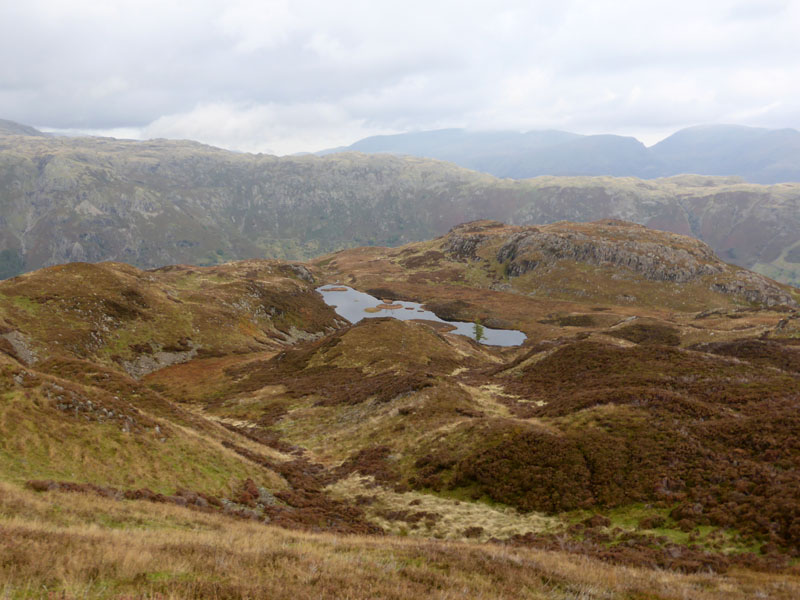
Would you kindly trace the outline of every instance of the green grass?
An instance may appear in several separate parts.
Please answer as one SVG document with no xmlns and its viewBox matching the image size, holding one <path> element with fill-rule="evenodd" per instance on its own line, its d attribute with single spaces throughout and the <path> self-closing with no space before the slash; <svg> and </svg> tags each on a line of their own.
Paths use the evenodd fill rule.
<svg viewBox="0 0 800 600">
<path fill-rule="evenodd" d="M 581 510 L 573 511 L 559 515 L 566 523 L 573 524 L 579 523 L 597 514 L 607 517 L 611 522 L 609 529 L 619 528 L 625 531 L 637 532 L 667 538 L 670 542 L 681 545 L 694 545 L 709 551 L 727 554 L 752 553 L 758 554 L 762 542 L 744 537 L 735 529 L 701 525 L 687 532 L 681 531 L 669 516 L 671 508 L 659 508 L 642 503 L 634 503 L 619 507 L 596 511 Z M 639 521 L 649 517 L 661 517 L 665 519 L 665 526 L 649 529 L 639 529 Z M 608 544 L 612 545 L 617 542 L 613 540 Z M 716 544 L 717 541 L 721 542 L 721 546 Z"/>
<path fill-rule="evenodd" d="M 26 296 L 20 295 L 10 295 L 0 294 L 0 298 L 10 303 L 14 307 L 23 311 L 29 315 L 34 317 L 39 315 L 42 308 L 42 305 Z"/>
<path fill-rule="evenodd" d="M 226 451 L 199 435 L 162 423 L 162 435 L 150 429 L 125 433 L 117 422 L 109 423 L 87 422 L 82 415 L 78 417 L 46 406 L 50 402 L 41 396 L 28 399 L 20 391 L 4 394 L 0 407 L 0 480 L 22 482 L 31 479 L 50 479 L 75 482 L 88 482 L 122 488 L 148 487 L 157 492 L 172 494 L 178 486 L 215 494 L 229 490 L 247 477 L 256 477 L 269 480 L 261 469 Z"/>
</svg>

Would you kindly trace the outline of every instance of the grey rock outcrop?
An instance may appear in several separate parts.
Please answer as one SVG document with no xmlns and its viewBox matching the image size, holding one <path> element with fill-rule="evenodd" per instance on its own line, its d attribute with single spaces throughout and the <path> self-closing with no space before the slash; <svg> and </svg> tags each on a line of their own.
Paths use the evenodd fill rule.
<svg viewBox="0 0 800 600">
<path fill-rule="evenodd" d="M 165 367 L 186 362 L 197 356 L 197 349 L 192 347 L 189 351 L 158 351 L 151 354 L 142 354 L 129 361 L 122 361 L 122 365 L 126 372 L 134 378 L 138 379 L 150 373 Z"/>
<path fill-rule="evenodd" d="M 751 303 L 773 306 L 783 305 L 797 308 L 797 303 L 788 293 L 768 279 L 753 272 L 739 269 L 734 280 L 714 283 L 710 286 L 712 290 L 726 294 L 742 297 L 747 301 Z"/>
<path fill-rule="evenodd" d="M 612 270 L 610 277 L 617 279 L 640 277 L 649 281 L 681 285 L 699 282 L 708 286 L 712 291 L 736 297 L 745 302 L 767 306 L 785 305 L 795 307 L 797 302 L 787 287 L 759 274 L 727 264 L 720 260 L 708 245 L 691 237 L 652 229 L 634 223 L 613 219 L 606 219 L 587 224 L 561 222 L 550 225 L 520 227 L 503 225 L 492 221 L 480 221 L 453 228 L 443 241 L 442 250 L 452 259 L 466 262 L 479 259 L 496 260 L 510 279 L 541 269 L 546 272 L 559 263 L 570 261 Z"/>
<path fill-rule="evenodd" d="M 450 257 L 460 261 L 471 260 L 477 258 L 477 250 L 484 241 L 488 239 L 490 235 L 484 232 L 499 228 L 506 227 L 503 223 L 491 220 L 480 220 L 462 224 L 452 228 L 446 236 L 442 249 L 444 253 Z"/>
<path fill-rule="evenodd" d="M 663 243 L 640 240 L 620 240 L 591 236 L 580 233 L 561 232 L 557 233 L 528 229 L 515 235 L 501 247 L 497 254 L 498 263 L 507 263 L 506 271 L 509 276 L 519 276 L 544 264 L 551 264 L 557 261 L 567 259 L 594 265 L 606 265 L 625 268 L 654 281 L 687 282 L 704 276 L 722 273 L 724 269 L 708 246 L 698 242 L 694 248 L 688 249 Z"/>
</svg>

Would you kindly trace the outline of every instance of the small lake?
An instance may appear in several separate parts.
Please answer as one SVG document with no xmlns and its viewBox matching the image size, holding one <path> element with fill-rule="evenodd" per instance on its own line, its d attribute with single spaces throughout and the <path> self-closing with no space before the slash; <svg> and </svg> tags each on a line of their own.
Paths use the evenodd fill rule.
<svg viewBox="0 0 800 600">
<path fill-rule="evenodd" d="M 471 322 L 445 321 L 430 311 L 423 309 L 421 304 L 412 302 L 393 300 L 388 304 L 370 295 L 342 285 L 324 285 L 315 290 L 322 295 L 325 302 L 335 309 L 336 313 L 354 324 L 365 318 L 378 317 L 390 317 L 402 320 L 421 320 L 450 325 L 446 330 L 463 335 L 475 339 L 475 324 Z M 481 344 L 503 346 L 519 346 L 525 341 L 526 336 L 522 331 L 495 329 L 484 326 Z"/>
</svg>

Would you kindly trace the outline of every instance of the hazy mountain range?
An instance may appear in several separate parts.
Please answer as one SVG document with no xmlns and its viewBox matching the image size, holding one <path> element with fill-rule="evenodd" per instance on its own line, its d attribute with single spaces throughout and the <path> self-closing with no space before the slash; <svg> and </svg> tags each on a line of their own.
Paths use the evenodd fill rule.
<svg viewBox="0 0 800 600">
<path fill-rule="evenodd" d="M 649 148 L 635 138 L 615 135 L 585 135 L 551 130 L 526 132 L 472 132 L 461 129 L 449 129 L 370 137 L 360 140 L 349 146 L 323 151 L 321 155 L 344 151 L 371 153 L 381 152 L 447 160 L 464 167 L 488 173 L 499 177 L 520 179 L 546 175 L 601 175 L 655 178 L 687 173 L 728 176 L 736 175 L 755 183 L 774 183 L 800 180 L 800 132 L 793 129 L 774 130 L 733 125 L 709 125 L 683 129 Z"/>
<path fill-rule="evenodd" d="M 441 235 L 459 223 L 477 219 L 495 219 L 516 225 L 622 218 L 659 229 L 691 235 L 708 243 L 723 260 L 753 269 L 785 282 L 800 282 L 800 184 L 756 185 L 734 178 L 687 176 L 652 180 L 606 177 L 541 177 L 529 180 L 500 179 L 437 160 L 381 154 L 340 153 L 327 156 L 278 157 L 230 152 L 193 142 L 158 140 L 142 142 L 87 137 L 73 138 L 44 136 L 25 126 L 6 123 L 0 137 L 0 277 L 66 262 L 116 260 L 147 268 L 177 263 L 209 265 L 235 259 L 261 257 L 304 259 L 347 247 L 363 245 L 391 246 Z"/>
</svg>

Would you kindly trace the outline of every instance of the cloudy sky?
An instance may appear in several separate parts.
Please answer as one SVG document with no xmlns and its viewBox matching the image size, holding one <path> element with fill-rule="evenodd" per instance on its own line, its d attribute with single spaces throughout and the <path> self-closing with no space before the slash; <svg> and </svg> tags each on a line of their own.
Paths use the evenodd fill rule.
<svg viewBox="0 0 800 600">
<path fill-rule="evenodd" d="M 284 154 L 348 144 L 367 135 L 449 127 L 523 130 L 553 128 L 578 132 L 632 134 L 649 144 L 684 126 L 717 122 L 800 129 L 800 0 L 526 0 L 391 0 L 192 0 L 103 0 L 0 0 L 0 117 L 48 129 L 137 138 L 189 138 L 236 150 Z"/>
</svg>

